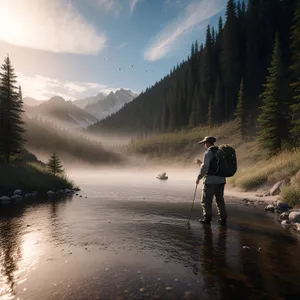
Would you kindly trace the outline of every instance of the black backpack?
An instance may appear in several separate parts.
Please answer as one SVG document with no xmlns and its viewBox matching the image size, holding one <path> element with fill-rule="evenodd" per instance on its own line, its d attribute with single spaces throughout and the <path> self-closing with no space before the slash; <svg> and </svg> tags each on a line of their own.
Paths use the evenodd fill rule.
<svg viewBox="0 0 300 300">
<path fill-rule="evenodd" d="M 233 177 L 237 170 L 237 163 L 236 152 L 234 148 L 229 145 L 220 145 L 219 147 L 215 146 L 210 148 L 209 151 L 212 151 L 215 157 L 211 160 L 208 175 L 212 175 L 224 177 Z"/>
</svg>

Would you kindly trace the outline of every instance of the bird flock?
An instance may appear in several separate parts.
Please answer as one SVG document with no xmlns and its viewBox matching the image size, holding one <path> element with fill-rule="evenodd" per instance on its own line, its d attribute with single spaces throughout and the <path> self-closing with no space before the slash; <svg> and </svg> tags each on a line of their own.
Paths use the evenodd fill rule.
<svg viewBox="0 0 300 300">
<path fill-rule="evenodd" d="M 150 70 L 146 69 L 144 70 L 146 73 L 151 72 L 155 72 L 155 70 Z M 120 67 L 118 68 L 119 72 L 120 72 L 124 70 L 124 68 Z M 135 67 L 132 63 L 129 67 L 134 68 Z M 107 57 L 104 57 L 104 61 L 107 61 L 108 60 Z"/>
</svg>

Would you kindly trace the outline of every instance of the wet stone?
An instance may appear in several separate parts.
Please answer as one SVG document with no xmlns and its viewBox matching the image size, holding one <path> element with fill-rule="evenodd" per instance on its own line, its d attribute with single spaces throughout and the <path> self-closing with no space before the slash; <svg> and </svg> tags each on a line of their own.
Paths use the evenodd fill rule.
<svg viewBox="0 0 300 300">
<path fill-rule="evenodd" d="M 275 212 L 275 206 L 270 204 L 271 205 L 266 206 L 265 209 L 266 211 Z"/>
</svg>

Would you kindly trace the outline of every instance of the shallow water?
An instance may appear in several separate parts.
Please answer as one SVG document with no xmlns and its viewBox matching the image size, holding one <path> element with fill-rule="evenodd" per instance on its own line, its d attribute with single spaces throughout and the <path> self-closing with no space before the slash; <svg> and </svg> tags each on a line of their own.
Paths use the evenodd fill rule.
<svg viewBox="0 0 300 300">
<path fill-rule="evenodd" d="M 268 214 L 259 206 L 245 206 L 227 198 L 229 221 L 227 228 L 219 227 L 213 219 L 211 226 L 202 226 L 197 222 L 201 214 L 200 202 L 201 184 L 198 191 L 190 229 L 186 225 L 190 210 L 194 188 L 194 176 L 187 172 L 175 177 L 171 172 L 169 181 L 160 181 L 155 178 L 156 172 L 144 173 L 140 170 L 135 172 L 118 171 L 117 172 L 77 172 L 72 176 L 82 189 L 80 193 L 81 197 L 75 195 L 67 199 L 46 201 L 39 203 L 22 203 L 0 206 L 0 299 L 218 299 L 300 299 L 300 241 L 298 236 L 280 226 L 274 214 Z"/>
</svg>

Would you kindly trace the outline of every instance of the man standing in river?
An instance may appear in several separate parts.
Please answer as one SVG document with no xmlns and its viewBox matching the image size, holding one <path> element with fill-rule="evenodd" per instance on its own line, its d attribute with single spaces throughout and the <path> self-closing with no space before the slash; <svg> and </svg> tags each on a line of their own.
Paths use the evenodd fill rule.
<svg viewBox="0 0 300 300">
<path fill-rule="evenodd" d="M 206 137 L 198 144 L 203 144 L 206 150 L 203 157 L 203 163 L 198 158 L 197 163 L 201 165 L 199 174 L 197 178 L 196 183 L 198 185 L 200 180 L 203 178 L 203 184 L 204 184 L 201 203 L 203 211 L 203 219 L 198 220 L 203 224 L 210 224 L 212 217 L 212 202 L 215 195 L 218 211 L 218 217 L 219 215 L 218 223 L 222 225 L 226 225 L 227 213 L 224 198 L 224 189 L 226 182 L 226 178 L 220 176 L 212 175 L 217 167 L 215 159 L 215 155 L 218 147 L 214 145 L 217 139 L 213 137 Z"/>
</svg>

